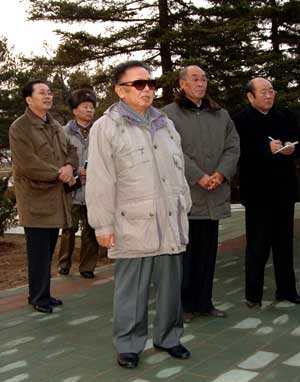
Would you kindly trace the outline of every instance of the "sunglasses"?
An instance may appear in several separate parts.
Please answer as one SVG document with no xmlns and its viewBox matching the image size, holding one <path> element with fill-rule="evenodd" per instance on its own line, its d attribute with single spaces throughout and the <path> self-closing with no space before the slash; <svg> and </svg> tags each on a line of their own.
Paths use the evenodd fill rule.
<svg viewBox="0 0 300 382">
<path fill-rule="evenodd" d="M 144 90 L 144 89 L 147 85 L 150 90 L 155 90 L 156 88 L 156 80 L 154 79 L 150 79 L 148 80 L 137 80 L 129 82 L 127 82 L 119 84 L 119 86 L 131 86 L 135 87 L 138 91 Z"/>
</svg>

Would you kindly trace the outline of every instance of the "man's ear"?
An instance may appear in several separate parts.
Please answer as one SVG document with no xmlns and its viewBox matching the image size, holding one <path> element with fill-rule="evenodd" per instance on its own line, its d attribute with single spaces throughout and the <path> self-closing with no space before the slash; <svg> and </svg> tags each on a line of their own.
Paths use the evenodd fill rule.
<svg viewBox="0 0 300 382">
<path fill-rule="evenodd" d="M 186 80 L 180 79 L 179 82 L 180 88 L 181 90 L 184 89 L 185 81 Z"/>
<path fill-rule="evenodd" d="M 252 92 L 248 92 L 247 95 L 248 100 L 252 105 L 252 103 L 255 98 L 255 97 Z"/>
<path fill-rule="evenodd" d="M 28 106 L 29 105 L 32 103 L 32 98 L 29 96 L 28 95 L 25 99 L 25 100 Z"/>
<path fill-rule="evenodd" d="M 114 89 L 116 94 L 117 94 L 120 99 L 123 99 L 125 96 L 124 92 L 124 88 L 122 86 L 116 85 Z"/>
</svg>

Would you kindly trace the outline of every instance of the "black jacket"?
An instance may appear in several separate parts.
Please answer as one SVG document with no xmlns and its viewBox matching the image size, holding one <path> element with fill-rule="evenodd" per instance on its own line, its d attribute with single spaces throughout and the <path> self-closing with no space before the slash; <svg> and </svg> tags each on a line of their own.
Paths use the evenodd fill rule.
<svg viewBox="0 0 300 382">
<path fill-rule="evenodd" d="M 266 115 L 260 112 L 251 106 L 232 117 L 240 137 L 241 151 L 239 166 L 241 201 L 245 206 L 252 205 L 258 206 L 271 205 L 275 207 L 278 205 L 285 206 L 295 202 L 296 198 L 297 182 L 295 168 L 295 157 L 300 151 L 300 142 L 296 147 L 295 153 L 291 155 L 276 154 L 272 154 L 270 147 L 270 137 L 281 140 L 283 144 L 287 141 L 300 141 L 300 131 L 295 118 L 291 112 L 286 108 L 280 109 L 273 107 Z"/>
</svg>

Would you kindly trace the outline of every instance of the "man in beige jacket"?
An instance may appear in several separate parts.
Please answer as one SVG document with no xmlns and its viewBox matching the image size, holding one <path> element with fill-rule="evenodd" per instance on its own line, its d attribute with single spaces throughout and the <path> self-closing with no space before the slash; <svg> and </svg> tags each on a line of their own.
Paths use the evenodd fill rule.
<svg viewBox="0 0 300 382">
<path fill-rule="evenodd" d="M 108 248 L 108 257 L 116 259 L 115 277 L 113 339 L 118 355 L 118 362 L 121 367 L 133 368 L 138 365 L 139 355 L 146 345 L 148 323 L 147 310 L 151 279 L 156 289 L 156 316 L 154 320 L 153 337 L 154 348 L 167 352 L 175 358 L 184 359 L 190 356 L 189 351 L 179 343 L 183 330 L 183 321 L 180 294 L 182 271 L 182 254 L 188 241 L 188 223 L 187 214 L 191 206 L 190 192 L 184 174 L 184 161 L 179 136 L 170 120 L 161 112 L 151 106 L 154 97 L 155 81 L 151 79 L 149 69 L 140 61 L 130 61 L 116 67 L 114 76 L 115 90 L 120 99 L 119 103 L 113 104 L 93 126 L 90 133 L 89 159 L 89 173 L 87 178 L 86 195 L 89 223 L 94 227 L 99 244 Z"/>
</svg>

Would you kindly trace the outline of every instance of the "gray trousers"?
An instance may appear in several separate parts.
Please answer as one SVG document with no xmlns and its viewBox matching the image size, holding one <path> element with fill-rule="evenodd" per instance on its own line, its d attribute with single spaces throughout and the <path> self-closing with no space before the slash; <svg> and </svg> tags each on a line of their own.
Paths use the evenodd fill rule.
<svg viewBox="0 0 300 382">
<path fill-rule="evenodd" d="M 151 281 L 153 282 L 156 294 L 156 313 L 154 321 L 153 336 L 153 341 L 156 345 L 167 348 L 175 346 L 179 344 L 181 335 L 183 334 L 183 321 L 181 301 L 182 255 L 160 255 L 162 256 L 149 257 L 134 259 L 116 259 L 115 271 L 114 310 L 113 333 L 113 342 L 118 353 L 141 353 L 145 346 L 147 338 L 148 326 L 148 304 L 150 285 Z"/>
</svg>

